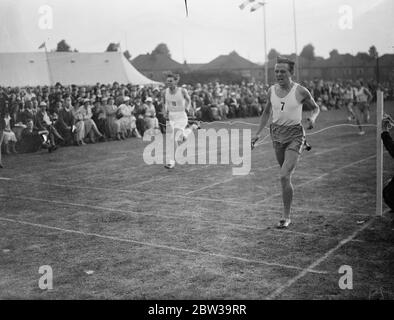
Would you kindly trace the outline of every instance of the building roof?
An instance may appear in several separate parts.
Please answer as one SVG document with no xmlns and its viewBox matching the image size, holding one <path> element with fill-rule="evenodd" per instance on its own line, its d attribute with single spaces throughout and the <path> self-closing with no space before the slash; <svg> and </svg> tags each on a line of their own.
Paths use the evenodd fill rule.
<svg viewBox="0 0 394 320">
<path fill-rule="evenodd" d="M 240 56 L 237 52 L 234 51 L 227 55 L 221 55 L 216 58 L 207 64 L 201 66 L 198 70 L 236 70 L 249 69 L 253 69 L 262 68 L 257 64 L 252 62 Z"/>
<path fill-rule="evenodd" d="M 164 54 L 144 54 L 138 56 L 131 61 L 132 65 L 137 69 L 141 71 L 179 71 L 185 69 L 184 65 L 181 64 L 172 59 L 168 56 Z"/>
</svg>

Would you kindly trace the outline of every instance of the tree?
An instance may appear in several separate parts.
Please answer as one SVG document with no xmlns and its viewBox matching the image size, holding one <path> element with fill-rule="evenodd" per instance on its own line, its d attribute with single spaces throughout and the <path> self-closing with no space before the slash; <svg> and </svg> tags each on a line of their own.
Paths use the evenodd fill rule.
<svg viewBox="0 0 394 320">
<path fill-rule="evenodd" d="M 57 44 L 57 48 L 56 51 L 59 52 L 70 52 L 71 50 L 70 44 L 69 46 L 64 39 L 62 40 Z"/>
<path fill-rule="evenodd" d="M 106 52 L 117 52 L 120 47 L 120 44 L 118 43 L 113 43 L 111 42 L 108 46 L 106 50 Z"/>
<path fill-rule="evenodd" d="M 165 43 L 161 43 L 152 51 L 152 55 L 163 54 L 169 57 L 171 57 L 170 51 Z"/>
<path fill-rule="evenodd" d="M 376 58 L 378 57 L 378 53 L 376 48 L 374 45 L 370 47 L 368 52 L 370 57 L 372 58 Z"/>
<path fill-rule="evenodd" d="M 271 49 L 268 54 L 268 58 L 269 60 L 273 60 L 277 58 L 279 55 L 280 57 L 280 53 L 274 49 Z"/>
<path fill-rule="evenodd" d="M 331 58 L 335 57 L 339 55 L 339 53 L 337 49 L 332 49 L 334 50 L 330 51 L 329 56 L 330 54 L 330 58 Z"/>
<path fill-rule="evenodd" d="M 311 44 L 307 44 L 302 50 L 300 54 L 300 56 L 306 59 L 310 60 L 314 60 L 315 58 L 315 54 L 314 50 L 315 50 L 314 46 Z"/>
<path fill-rule="evenodd" d="M 123 52 L 123 54 L 127 60 L 130 60 L 132 56 L 131 55 L 129 51 L 127 50 Z"/>
</svg>

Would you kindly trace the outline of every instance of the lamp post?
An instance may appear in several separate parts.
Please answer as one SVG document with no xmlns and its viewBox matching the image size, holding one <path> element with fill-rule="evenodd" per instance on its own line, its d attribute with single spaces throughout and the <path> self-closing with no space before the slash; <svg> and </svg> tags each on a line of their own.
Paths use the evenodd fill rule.
<svg viewBox="0 0 394 320">
<path fill-rule="evenodd" d="M 264 2 L 263 5 L 263 11 L 264 29 L 264 42 L 265 60 L 265 84 L 268 85 L 268 66 L 269 64 L 267 50 L 267 37 L 266 18 L 266 2 Z"/>
<path fill-rule="evenodd" d="M 295 65 L 295 69 L 297 82 L 299 81 L 299 64 L 298 53 L 297 34 L 296 16 L 295 1 L 296 0 L 293 0 L 293 13 L 294 31 L 295 50 L 296 58 Z"/>
</svg>

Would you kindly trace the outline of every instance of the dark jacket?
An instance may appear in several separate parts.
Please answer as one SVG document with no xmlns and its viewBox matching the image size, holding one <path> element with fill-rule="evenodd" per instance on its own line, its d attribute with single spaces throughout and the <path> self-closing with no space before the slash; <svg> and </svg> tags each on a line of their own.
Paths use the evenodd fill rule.
<svg viewBox="0 0 394 320">
<path fill-rule="evenodd" d="M 74 126 L 75 120 L 73 114 L 71 110 L 68 111 L 63 108 L 62 107 L 59 111 L 58 116 L 58 123 L 62 128 L 71 127 L 73 124 Z"/>
<path fill-rule="evenodd" d="M 2 115 L 0 115 L 0 131 L 1 133 L 4 129 L 6 124 L 5 125 L 5 121 Z"/>
<path fill-rule="evenodd" d="M 389 183 L 384 187 L 383 193 L 383 197 L 387 205 L 394 211 L 394 176 Z M 385 147 L 393 158 L 394 158 L 394 143 L 389 133 L 390 132 L 382 132 L 381 137 L 383 141 L 383 143 Z"/>
<path fill-rule="evenodd" d="M 392 157 L 394 158 L 394 144 L 393 140 L 388 132 L 384 131 L 386 132 L 382 132 L 381 137 L 383 141 L 383 143 L 385 147 Z"/>
</svg>

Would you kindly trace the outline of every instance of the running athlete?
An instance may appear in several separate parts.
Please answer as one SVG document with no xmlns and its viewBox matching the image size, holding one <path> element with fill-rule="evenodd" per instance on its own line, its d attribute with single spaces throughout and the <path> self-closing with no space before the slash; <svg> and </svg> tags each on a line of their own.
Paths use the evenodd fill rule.
<svg viewBox="0 0 394 320">
<path fill-rule="evenodd" d="M 368 123 L 370 118 L 369 105 L 372 99 L 372 95 L 369 90 L 365 87 L 364 87 L 362 82 L 357 80 L 356 85 L 355 94 L 356 106 L 355 111 L 356 109 L 356 120 L 360 130 L 359 135 L 364 135 L 365 133 L 362 128 L 361 126 L 361 122 L 364 121 L 364 123 Z"/>
<path fill-rule="evenodd" d="M 302 124 L 302 109 L 304 105 L 312 109 L 312 113 L 310 117 L 307 121 L 309 122 L 308 129 L 312 129 L 319 112 L 319 108 L 308 90 L 302 86 L 292 81 L 291 77 L 294 73 L 294 67 L 295 63 L 289 59 L 278 57 L 275 67 L 275 74 L 277 83 L 269 88 L 268 95 L 269 98 L 261 118 L 259 128 L 255 136 L 252 140 L 252 145 L 260 138 L 260 134 L 266 125 L 272 113 L 272 122 L 270 126 L 270 132 L 277 160 L 280 166 L 280 175 L 284 208 L 281 218 L 277 227 L 281 229 L 288 228 L 291 222 L 290 213 L 294 190 L 291 182 L 291 178 L 299 159 L 301 153 L 305 145 L 305 133 Z"/>
<path fill-rule="evenodd" d="M 191 100 L 186 89 L 178 87 L 177 84 L 179 80 L 179 76 L 172 74 L 168 74 L 166 82 L 167 86 L 164 96 L 164 105 L 167 123 L 166 128 L 166 133 L 174 134 L 174 142 L 175 146 L 185 141 L 192 131 L 193 128 L 197 129 L 200 126 L 196 123 L 192 123 L 190 127 L 188 127 L 188 119 L 186 110 L 189 110 L 191 104 Z M 171 154 L 168 163 L 164 166 L 168 169 L 173 169 L 175 166 L 174 154 Z"/>
<path fill-rule="evenodd" d="M 347 118 L 349 122 L 350 122 L 355 119 L 356 119 L 356 117 L 353 110 L 354 92 L 354 90 L 351 85 L 352 84 L 348 83 L 343 91 L 343 100 L 348 116 Z"/>
</svg>

